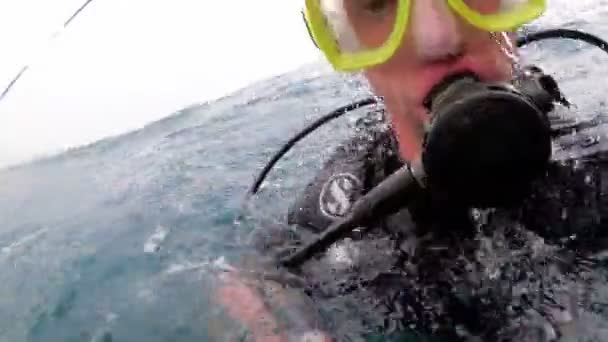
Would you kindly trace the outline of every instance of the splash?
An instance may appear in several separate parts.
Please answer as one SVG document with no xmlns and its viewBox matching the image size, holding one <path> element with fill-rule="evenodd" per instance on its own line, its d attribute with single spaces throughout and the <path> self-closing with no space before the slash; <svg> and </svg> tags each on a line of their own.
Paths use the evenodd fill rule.
<svg viewBox="0 0 608 342">
<path fill-rule="evenodd" d="M 522 69 L 522 65 L 520 56 L 516 52 L 516 48 L 508 34 L 505 32 L 501 32 L 499 33 L 490 33 L 491 37 L 493 38 L 500 48 L 503 54 L 508 57 L 511 63 L 513 71 L 516 73 Z"/>
<path fill-rule="evenodd" d="M 170 230 L 169 228 L 159 225 L 156 230 L 155 233 L 148 238 L 144 245 L 144 253 L 155 253 L 160 250 L 160 246 L 169 234 Z"/>
<path fill-rule="evenodd" d="M 29 243 L 33 242 L 44 235 L 48 230 L 47 228 L 43 228 L 39 230 L 20 239 L 1 249 L 0 250 L 4 255 L 9 256 L 13 255 L 16 252 L 21 249 Z"/>
</svg>

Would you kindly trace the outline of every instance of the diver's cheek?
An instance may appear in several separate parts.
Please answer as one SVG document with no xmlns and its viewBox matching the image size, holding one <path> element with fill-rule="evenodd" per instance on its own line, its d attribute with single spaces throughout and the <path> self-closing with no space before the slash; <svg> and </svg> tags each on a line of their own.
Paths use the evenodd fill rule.
<svg viewBox="0 0 608 342">
<path fill-rule="evenodd" d="M 480 48 L 481 53 L 484 53 L 486 57 L 486 63 L 492 66 L 493 75 L 496 81 L 510 80 L 513 76 L 514 64 L 519 57 L 519 54 L 516 48 L 515 42 L 513 37 L 509 35 L 500 35 L 497 37 L 489 37 L 486 45 Z"/>
</svg>

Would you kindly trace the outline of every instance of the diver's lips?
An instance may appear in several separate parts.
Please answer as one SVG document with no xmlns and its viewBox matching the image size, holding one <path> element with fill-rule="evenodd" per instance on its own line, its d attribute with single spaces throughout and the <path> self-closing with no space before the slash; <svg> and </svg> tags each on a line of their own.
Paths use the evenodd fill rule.
<svg viewBox="0 0 608 342">
<path fill-rule="evenodd" d="M 424 70 L 419 76 L 424 81 L 421 85 L 421 93 L 419 93 L 420 105 L 428 111 L 428 107 L 425 102 L 430 99 L 441 84 L 448 78 L 461 76 L 466 74 L 479 80 L 486 81 L 496 80 L 501 77 L 497 70 L 494 70 L 494 66 L 471 56 L 463 56 L 457 60 L 445 63 L 438 63 L 433 65 L 421 66 Z"/>
<path fill-rule="evenodd" d="M 479 76 L 474 72 L 470 70 L 466 70 L 457 72 L 449 73 L 433 86 L 427 93 L 422 102 L 422 104 L 426 109 L 430 111 L 432 104 L 432 102 L 436 95 L 440 93 L 444 90 L 454 81 L 463 78 L 472 78 L 479 81 Z"/>
</svg>

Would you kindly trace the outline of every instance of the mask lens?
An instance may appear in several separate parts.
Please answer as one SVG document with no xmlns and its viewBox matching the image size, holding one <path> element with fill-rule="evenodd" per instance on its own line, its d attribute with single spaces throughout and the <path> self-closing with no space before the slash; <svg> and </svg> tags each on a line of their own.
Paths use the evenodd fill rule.
<svg viewBox="0 0 608 342">
<path fill-rule="evenodd" d="M 507 31 L 513 31 L 539 17 L 546 10 L 546 0 L 447 0 L 454 11 L 458 12 L 463 18 L 471 24 L 481 29 L 492 32 Z"/>
<path fill-rule="evenodd" d="M 386 43 L 396 27 L 395 23 L 398 4 L 398 0 L 320 0 L 320 7 L 325 19 L 327 30 L 333 37 L 341 53 L 348 53 L 352 54 L 367 51 L 372 51 L 381 47 Z"/>
</svg>

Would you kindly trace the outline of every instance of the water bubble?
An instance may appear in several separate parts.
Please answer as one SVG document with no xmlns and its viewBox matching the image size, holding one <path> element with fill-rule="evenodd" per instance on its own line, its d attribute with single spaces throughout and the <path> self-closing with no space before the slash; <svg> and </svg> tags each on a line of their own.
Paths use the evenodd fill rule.
<svg viewBox="0 0 608 342">
<path fill-rule="evenodd" d="M 562 208 L 561 217 L 562 220 L 566 220 L 568 217 L 568 209 L 566 208 Z"/>
<path fill-rule="evenodd" d="M 584 179 L 585 184 L 589 185 L 590 184 L 592 183 L 592 176 L 590 175 L 586 175 Z"/>
</svg>

